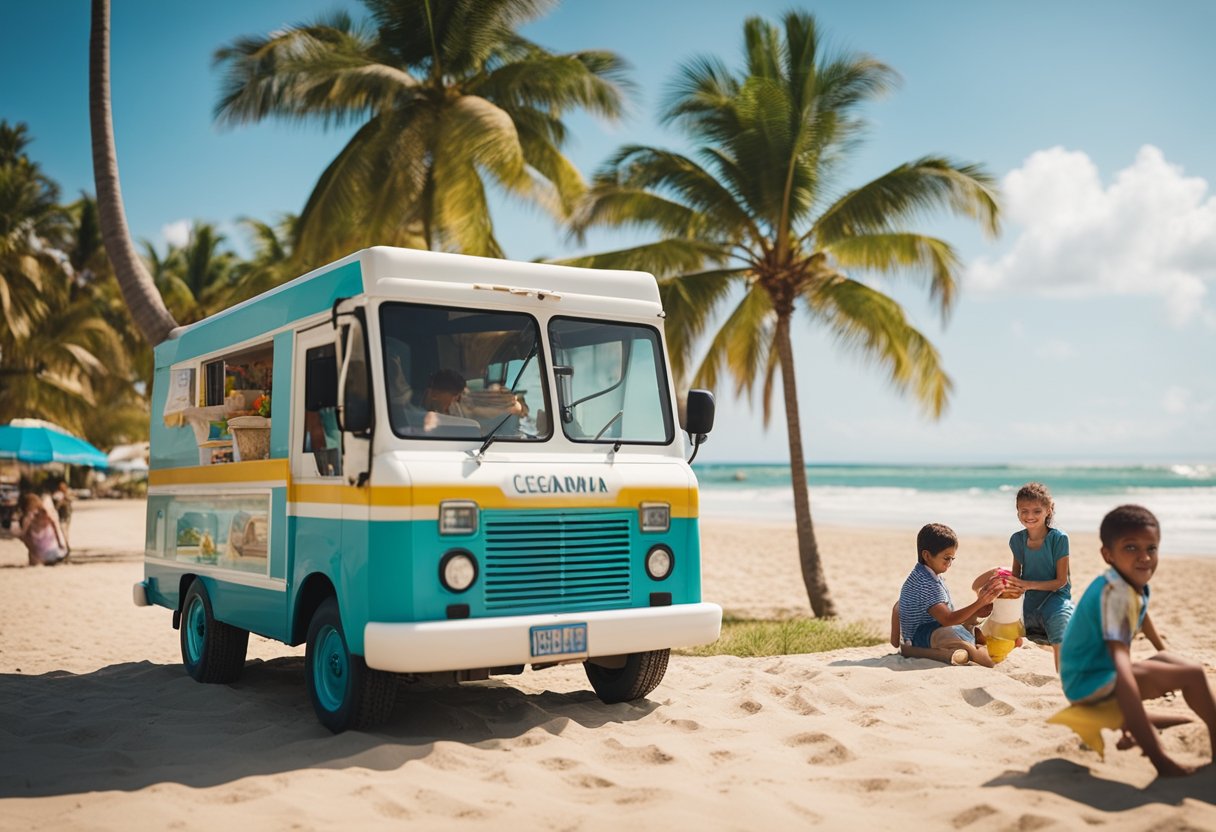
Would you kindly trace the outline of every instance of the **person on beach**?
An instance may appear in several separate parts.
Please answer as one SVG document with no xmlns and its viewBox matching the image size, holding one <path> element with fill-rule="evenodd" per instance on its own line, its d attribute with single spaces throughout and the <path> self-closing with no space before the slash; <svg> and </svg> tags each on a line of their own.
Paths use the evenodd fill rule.
<svg viewBox="0 0 1216 832">
<path fill-rule="evenodd" d="M 26 546 L 30 565 L 54 565 L 67 559 L 68 551 L 66 540 L 59 525 L 58 517 L 53 507 L 36 494 L 28 493 L 22 497 L 22 517 L 19 538 Z"/>
<path fill-rule="evenodd" d="M 1074 705 L 1100 705 L 1113 698 L 1123 717 L 1122 730 L 1133 738 L 1163 777 L 1189 774 L 1194 769 L 1177 763 L 1163 752 L 1155 728 L 1176 724 L 1178 720 L 1148 715 L 1142 702 L 1180 689 L 1186 702 L 1208 727 L 1211 748 L 1216 750 L 1216 702 L 1202 666 L 1165 651 L 1149 616 L 1149 582 L 1157 569 L 1161 527 L 1153 512 L 1139 505 L 1122 505 L 1108 513 L 1100 524 L 1101 555 L 1110 568 L 1087 587 L 1067 628 L 1060 653 L 1060 674 L 1065 696 Z M 1129 645 L 1140 630 L 1153 634 L 1154 646 L 1162 650 L 1147 660 L 1132 662 Z M 1120 741 L 1119 748 L 1131 744 Z"/>
<path fill-rule="evenodd" d="M 897 608 L 893 613 L 893 626 L 897 616 L 900 640 L 914 647 L 965 651 L 969 660 L 987 667 L 995 666 L 983 644 L 978 644 L 972 628 L 974 621 L 1005 588 L 1005 580 L 995 573 L 980 588 L 975 602 L 959 610 L 955 610 L 949 591 L 942 577 L 956 559 L 958 539 L 953 530 L 943 524 L 929 524 L 922 527 L 917 537 L 917 562 L 902 586 Z"/>
<path fill-rule="evenodd" d="M 1052 526 L 1055 505 L 1049 491 L 1043 483 L 1031 482 L 1019 489 L 1016 497 L 1017 517 L 1023 528 L 1011 536 L 1009 544 L 1013 556 L 1011 590 L 1023 592 L 1023 619 L 1028 635 L 1044 639 L 1052 646 L 1057 673 L 1060 666 L 1060 648 L 1068 622 L 1073 612 L 1069 566 L 1069 541 L 1066 533 Z"/>
<path fill-rule="evenodd" d="M 59 520 L 59 524 L 66 544 L 69 535 L 72 511 L 72 500 L 71 491 L 66 481 L 60 481 L 57 487 L 51 496 Z"/>
</svg>

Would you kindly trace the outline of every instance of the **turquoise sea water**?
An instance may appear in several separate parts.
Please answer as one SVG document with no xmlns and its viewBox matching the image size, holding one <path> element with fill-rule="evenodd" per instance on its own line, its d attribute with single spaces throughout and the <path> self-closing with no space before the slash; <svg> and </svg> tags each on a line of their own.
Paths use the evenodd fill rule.
<svg viewBox="0 0 1216 832">
<path fill-rule="evenodd" d="M 1118 504 L 1131 502 L 1145 505 L 1157 514 L 1163 525 L 1163 548 L 1167 553 L 1216 555 L 1216 464 L 1175 465 L 1001 465 L 979 466 L 808 465 L 812 511 L 816 522 L 835 525 L 908 528 L 912 533 L 926 522 L 944 522 L 963 534 L 1009 534 L 1018 529 L 1014 506 L 1016 490 L 1027 481 L 1040 481 L 1048 485 L 1056 501 L 1055 525 L 1067 531 L 1096 533 L 1102 515 Z M 748 464 L 713 463 L 693 465 L 701 486 L 701 516 L 738 520 L 793 521 L 792 498 L 788 465 L 774 463 Z"/>
</svg>

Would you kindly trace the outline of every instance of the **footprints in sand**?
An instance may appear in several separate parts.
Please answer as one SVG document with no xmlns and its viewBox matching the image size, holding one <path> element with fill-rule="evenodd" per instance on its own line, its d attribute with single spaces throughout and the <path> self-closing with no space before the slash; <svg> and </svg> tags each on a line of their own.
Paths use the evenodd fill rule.
<svg viewBox="0 0 1216 832">
<path fill-rule="evenodd" d="M 763 705 L 750 698 L 748 699 L 744 699 L 737 703 L 737 707 L 741 710 L 749 714 L 755 714 L 763 709 Z"/>
<path fill-rule="evenodd" d="M 636 747 L 626 746 L 614 738 L 610 738 L 602 744 L 609 751 L 609 757 L 618 762 L 624 762 L 636 765 L 650 765 L 671 763 L 676 758 L 652 744 Z"/>
<path fill-rule="evenodd" d="M 1024 814 L 1018 816 L 1009 823 L 1001 823 L 1009 817 L 990 804 L 977 804 L 960 813 L 951 819 L 951 826 L 955 829 L 964 829 L 973 826 L 984 829 L 999 828 L 1018 830 L 1018 832 L 1030 832 L 1050 826 L 1058 826 L 1057 820 L 1040 815 Z"/>
<path fill-rule="evenodd" d="M 829 735 L 819 732 L 803 732 L 795 735 L 786 740 L 786 744 L 794 747 L 809 748 L 810 752 L 806 762 L 818 765 L 837 765 L 851 761 L 855 757 L 848 749 Z"/>
<path fill-rule="evenodd" d="M 982 708 L 1000 716 L 1006 716 L 1015 712 L 1015 708 L 1008 703 L 992 697 L 983 687 L 978 688 L 964 689 L 961 693 L 965 702 L 975 708 Z"/>
<path fill-rule="evenodd" d="M 1040 687 L 1059 684 L 1059 679 L 1057 676 L 1031 672 L 1018 673 L 1010 674 L 1010 678 L 1023 683 L 1032 687 Z"/>
</svg>

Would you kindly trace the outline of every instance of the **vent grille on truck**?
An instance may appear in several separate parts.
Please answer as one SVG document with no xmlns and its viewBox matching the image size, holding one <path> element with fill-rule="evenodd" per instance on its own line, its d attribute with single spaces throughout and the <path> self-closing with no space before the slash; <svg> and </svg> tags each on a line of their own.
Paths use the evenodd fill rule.
<svg viewBox="0 0 1216 832">
<path fill-rule="evenodd" d="M 535 512 L 502 514 L 485 512 L 482 517 L 485 536 L 485 601 L 487 610 L 552 612 L 609 608 L 627 605 L 630 599 L 630 526 L 634 516 L 632 512 L 602 513 Z"/>
</svg>

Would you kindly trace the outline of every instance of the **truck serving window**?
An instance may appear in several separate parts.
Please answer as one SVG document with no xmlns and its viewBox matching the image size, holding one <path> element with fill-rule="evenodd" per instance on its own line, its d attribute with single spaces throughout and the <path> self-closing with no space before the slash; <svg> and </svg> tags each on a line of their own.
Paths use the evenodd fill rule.
<svg viewBox="0 0 1216 832">
<path fill-rule="evenodd" d="M 389 416 L 393 433 L 404 438 L 483 440 L 493 436 L 497 442 L 544 440 L 550 436 L 548 395 L 542 380 L 542 359 L 536 319 L 526 314 L 392 303 L 384 303 L 380 311 Z"/>
<path fill-rule="evenodd" d="M 657 331 L 651 327 L 568 318 L 554 318 L 548 326 L 559 393 L 559 420 L 567 437 L 576 442 L 621 442 L 627 444 L 667 444 L 673 440 L 673 424 L 661 344 Z"/>
</svg>

